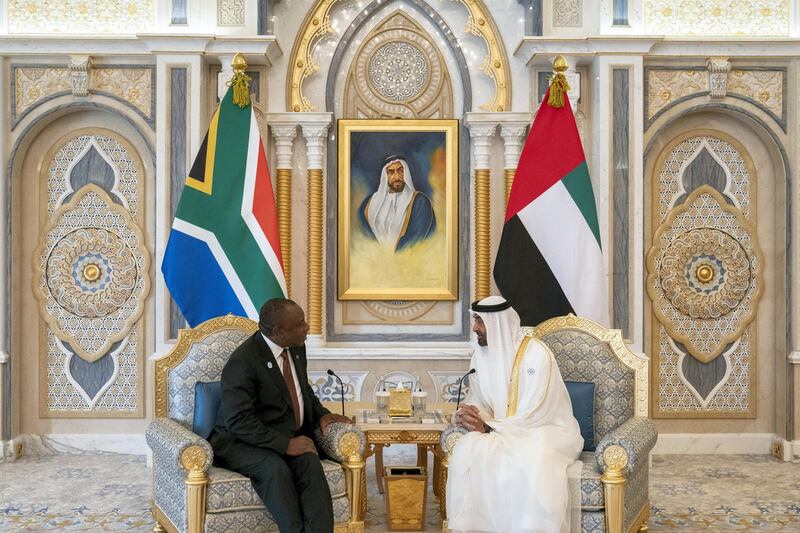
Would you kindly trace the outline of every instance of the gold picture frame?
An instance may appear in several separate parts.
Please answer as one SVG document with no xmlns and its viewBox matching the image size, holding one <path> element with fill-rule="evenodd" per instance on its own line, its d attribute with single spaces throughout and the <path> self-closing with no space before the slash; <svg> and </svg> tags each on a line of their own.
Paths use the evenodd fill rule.
<svg viewBox="0 0 800 533">
<path fill-rule="evenodd" d="M 458 300 L 458 120 L 383 120 L 341 119 L 338 124 L 338 299 L 343 300 Z"/>
</svg>

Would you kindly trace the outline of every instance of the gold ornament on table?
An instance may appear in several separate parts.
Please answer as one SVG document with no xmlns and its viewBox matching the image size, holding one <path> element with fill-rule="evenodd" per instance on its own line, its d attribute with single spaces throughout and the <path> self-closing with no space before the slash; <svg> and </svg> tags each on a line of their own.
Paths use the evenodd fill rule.
<svg viewBox="0 0 800 533">
<path fill-rule="evenodd" d="M 412 414 L 412 394 L 410 389 L 405 389 L 401 381 L 396 388 L 389 391 L 389 417 L 410 417 Z"/>
<path fill-rule="evenodd" d="M 236 53 L 231 63 L 234 73 L 232 78 L 226 85 L 233 88 L 233 103 L 242 108 L 250 105 L 249 86 L 250 77 L 245 72 L 248 66 L 245 57 L 240 53 Z"/>
</svg>

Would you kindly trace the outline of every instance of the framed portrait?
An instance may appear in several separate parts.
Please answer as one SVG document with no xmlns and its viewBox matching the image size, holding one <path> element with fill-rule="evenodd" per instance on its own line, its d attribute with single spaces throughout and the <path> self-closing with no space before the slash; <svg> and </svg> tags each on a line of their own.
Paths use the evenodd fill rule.
<svg viewBox="0 0 800 533">
<path fill-rule="evenodd" d="M 351 120 L 341 119 L 338 124 L 338 295 L 340 300 L 457 300 L 458 286 L 457 250 L 458 168 L 458 120 Z"/>
</svg>

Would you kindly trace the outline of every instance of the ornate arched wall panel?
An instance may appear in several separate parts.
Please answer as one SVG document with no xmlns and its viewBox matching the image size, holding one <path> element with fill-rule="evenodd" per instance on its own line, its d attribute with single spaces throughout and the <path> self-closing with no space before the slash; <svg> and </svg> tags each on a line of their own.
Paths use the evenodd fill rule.
<svg viewBox="0 0 800 533">
<path fill-rule="evenodd" d="M 693 130 L 670 141 L 658 157 L 652 172 L 652 243 L 647 255 L 647 291 L 653 306 L 652 350 L 654 362 L 654 415 L 665 417 L 719 416 L 750 417 L 755 416 L 756 326 L 754 322 L 763 288 L 763 259 L 756 230 L 756 171 L 747 149 L 727 134 L 717 130 Z"/>
<path fill-rule="evenodd" d="M 43 225 L 39 232 L 39 245 L 34 255 L 33 291 L 39 302 L 41 340 L 40 383 L 40 412 L 48 416 L 141 416 L 143 412 L 143 310 L 150 287 L 150 256 L 144 236 L 143 166 L 138 154 L 128 141 L 112 131 L 98 128 L 89 128 L 70 133 L 57 142 L 43 161 L 41 179 L 43 185 L 40 206 Z"/>
</svg>

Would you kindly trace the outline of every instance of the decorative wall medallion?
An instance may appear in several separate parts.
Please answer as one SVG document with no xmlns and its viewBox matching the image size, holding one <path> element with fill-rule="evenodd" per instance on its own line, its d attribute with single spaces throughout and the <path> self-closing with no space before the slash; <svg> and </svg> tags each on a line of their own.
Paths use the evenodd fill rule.
<svg viewBox="0 0 800 533">
<path fill-rule="evenodd" d="M 101 228 L 81 228 L 64 236 L 56 242 L 46 260 L 45 276 L 48 289 L 55 300 L 67 313 L 86 318 L 95 318 L 107 316 L 120 309 L 130 298 L 136 286 L 138 275 L 136 258 L 132 249 L 116 234 Z"/>
<path fill-rule="evenodd" d="M 709 362 L 720 354 L 728 344 L 739 338 L 746 327 L 755 317 L 762 286 L 760 254 L 752 241 L 753 231 L 738 210 L 729 206 L 720 193 L 705 184 L 690 194 L 685 203 L 675 209 L 653 236 L 654 244 L 647 256 L 648 271 L 647 290 L 654 303 L 654 310 L 660 322 L 666 326 L 672 338 L 684 344 L 691 355 L 701 361 Z M 718 335 L 712 335 L 709 325 L 721 321 L 725 323 Z"/>
<path fill-rule="evenodd" d="M 660 285 L 665 296 L 678 311 L 695 319 L 717 319 L 735 310 L 746 296 L 749 290 L 753 273 L 747 253 L 740 243 L 728 233 L 712 228 L 694 228 L 679 236 L 664 248 L 661 256 Z"/>
<path fill-rule="evenodd" d="M 409 42 L 395 41 L 384 44 L 377 49 L 367 63 L 368 78 L 373 88 L 385 98 L 392 101 L 404 101 L 413 99 L 420 94 L 429 80 L 429 74 L 430 68 L 425 55 L 420 48 Z"/>
<path fill-rule="evenodd" d="M 362 118 L 447 118 L 452 116 L 453 106 L 452 85 L 445 62 L 434 40 L 414 21 L 400 11 L 391 14 L 382 21 L 368 34 L 360 48 L 356 52 L 349 69 L 344 91 L 344 116 Z"/>
<path fill-rule="evenodd" d="M 115 342 L 122 340 L 141 315 L 149 288 L 149 256 L 142 233 L 132 220 L 128 211 L 114 203 L 105 191 L 92 183 L 82 188 L 72 199 L 57 210 L 43 232 L 43 241 L 35 256 L 42 258 L 36 265 L 37 272 L 35 292 L 41 303 L 40 312 L 57 337 L 70 345 L 81 358 L 91 362 L 103 356 Z"/>
</svg>

